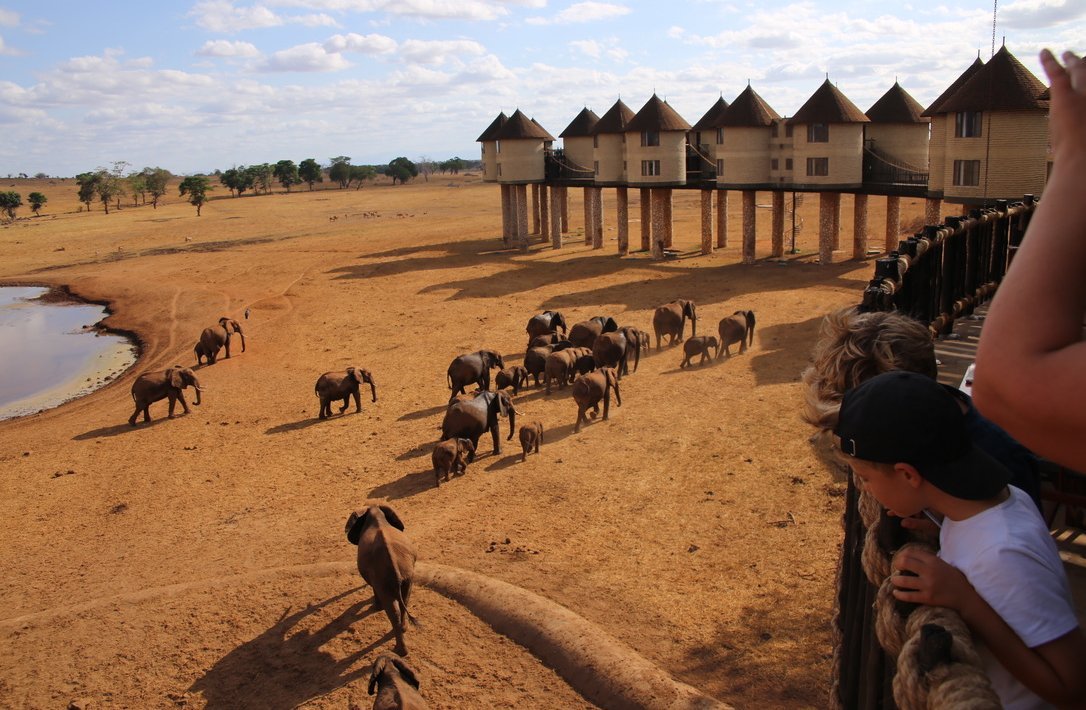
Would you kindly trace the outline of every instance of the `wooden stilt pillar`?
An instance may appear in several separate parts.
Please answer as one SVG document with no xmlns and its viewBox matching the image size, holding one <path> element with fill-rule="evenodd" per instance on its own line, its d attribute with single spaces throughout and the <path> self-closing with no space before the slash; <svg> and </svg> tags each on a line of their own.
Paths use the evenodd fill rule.
<svg viewBox="0 0 1086 710">
<path fill-rule="evenodd" d="M 742 242 L 742 264 L 753 264 L 755 260 L 756 248 L 756 192 L 752 190 L 743 190 L 742 195 L 742 223 L 743 227 Z"/>
<path fill-rule="evenodd" d="M 517 236 L 517 245 L 521 251 L 528 251 L 528 194 L 527 185 L 521 184 L 516 186 L 517 216 L 518 227 Z"/>
<path fill-rule="evenodd" d="M 619 256 L 624 256 L 628 254 L 629 250 L 629 229 L 628 206 L 628 187 L 618 187 L 616 190 L 616 213 L 618 250 Z"/>
<path fill-rule="evenodd" d="M 717 223 L 716 227 L 717 237 L 716 244 L 717 248 L 726 248 L 728 240 L 728 190 L 717 190 L 717 212 L 716 219 Z"/>
<path fill-rule="evenodd" d="M 653 216 L 653 211 L 651 194 L 651 190 L 647 188 L 640 188 L 640 206 L 641 222 L 640 226 L 641 240 L 641 247 L 642 251 L 650 251 L 654 249 L 651 240 Z"/>
<path fill-rule="evenodd" d="M 502 219 L 502 240 L 504 244 L 508 245 L 513 231 L 512 227 L 515 221 L 515 216 L 511 214 L 510 199 L 510 190 L 511 186 L 503 184 L 500 187 Z"/>
<path fill-rule="evenodd" d="M 664 241 L 665 245 L 669 250 L 673 245 L 673 192 L 672 188 L 662 188 L 662 199 L 661 203 L 663 207 L 664 213 L 662 222 L 664 230 Z"/>
<path fill-rule="evenodd" d="M 540 216 L 541 200 L 539 190 L 539 185 L 533 183 L 531 186 L 531 214 L 532 234 L 536 234 L 540 233 L 540 226 L 541 220 Z"/>
<path fill-rule="evenodd" d="M 942 199 L 927 198 L 925 204 L 925 225 L 938 225 L 942 224 L 942 218 L 941 214 L 942 208 Z"/>
<path fill-rule="evenodd" d="M 900 198 L 896 196 L 887 196 L 886 217 L 885 250 L 888 252 L 896 250 L 898 246 L 900 235 Z"/>
<path fill-rule="evenodd" d="M 819 256 L 821 264 L 828 265 L 833 263 L 834 240 L 833 231 L 835 220 L 834 215 L 835 207 L 833 198 L 835 193 L 819 192 Z"/>
<path fill-rule="evenodd" d="M 652 206 L 651 212 L 652 232 L 651 237 L 653 259 L 662 259 L 666 242 L 664 192 L 662 188 L 650 189 Z"/>
<path fill-rule="evenodd" d="M 550 235 L 549 193 L 550 191 L 546 184 L 539 185 L 539 205 L 538 209 L 540 225 L 539 232 L 542 242 L 546 242 Z"/>
<path fill-rule="evenodd" d="M 701 253 L 707 255 L 713 253 L 713 239 L 712 190 L 700 190 L 701 206 Z"/>
<path fill-rule="evenodd" d="M 833 223 L 832 229 L 833 239 L 833 248 L 835 251 L 840 249 L 840 236 L 841 214 L 841 193 L 832 193 L 833 201 L 833 209 L 832 213 Z"/>
<path fill-rule="evenodd" d="M 593 210 L 594 204 L 591 195 L 593 188 L 586 187 L 582 189 L 583 195 L 584 233 L 584 243 L 587 247 L 592 244 L 592 234 L 594 223 Z"/>
<path fill-rule="evenodd" d="M 553 249 L 558 249 L 562 248 L 561 216 L 561 203 L 562 205 L 561 193 L 562 187 L 556 187 L 552 189 L 550 205 L 550 238 Z"/>
<path fill-rule="evenodd" d="M 601 187 L 594 187 L 591 192 L 592 202 L 593 227 L 592 232 L 592 248 L 599 249 L 603 248 L 604 222 L 603 202 L 602 198 L 603 190 Z"/>
<path fill-rule="evenodd" d="M 783 191 L 772 191 L 772 205 L 771 254 L 772 258 L 779 259 L 783 257 L 784 251 L 784 195 Z"/>
<path fill-rule="evenodd" d="M 569 218 L 568 195 L 568 188 L 564 186 L 560 187 L 561 199 L 561 218 L 560 231 L 563 233 L 569 233 Z"/>
<path fill-rule="evenodd" d="M 868 211 L 868 196 L 864 194 L 854 194 L 854 211 L 853 224 L 854 228 L 853 237 L 853 259 L 862 259 L 866 258 L 868 243 L 867 229 Z"/>
</svg>

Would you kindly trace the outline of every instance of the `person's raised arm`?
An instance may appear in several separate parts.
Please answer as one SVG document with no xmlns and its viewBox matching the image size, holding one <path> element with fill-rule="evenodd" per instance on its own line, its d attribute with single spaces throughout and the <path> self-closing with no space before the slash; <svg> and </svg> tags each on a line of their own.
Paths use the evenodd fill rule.
<svg viewBox="0 0 1086 710">
<path fill-rule="evenodd" d="M 983 327 L 977 355 L 973 394 L 978 409 L 1040 455 L 1076 470 L 1086 471 L 1086 344 L 1083 340 L 1083 322 L 1086 311 L 1086 62 L 1069 51 L 1063 55 L 1066 68 L 1046 49 L 1040 58 L 1051 83 L 1050 136 L 1053 152 L 1052 170 L 1042 198 L 1008 274 L 1000 286 Z"/>
</svg>

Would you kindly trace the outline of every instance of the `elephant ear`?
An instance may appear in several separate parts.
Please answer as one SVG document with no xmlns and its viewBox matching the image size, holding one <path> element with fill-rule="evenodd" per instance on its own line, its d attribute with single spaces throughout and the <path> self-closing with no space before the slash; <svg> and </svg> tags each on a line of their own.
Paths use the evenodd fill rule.
<svg viewBox="0 0 1086 710">
<path fill-rule="evenodd" d="M 603 327 L 604 332 L 613 332 L 618 329 L 618 325 L 613 317 L 607 317 Z"/>
<path fill-rule="evenodd" d="M 178 389 L 183 388 L 184 384 L 181 367 L 172 367 L 167 372 L 167 378 L 170 385 Z"/>
<path fill-rule="evenodd" d="M 394 527 L 403 532 L 405 529 L 403 522 L 392 508 L 386 505 L 378 506 L 383 513 L 384 513 L 387 521 Z"/>
<path fill-rule="evenodd" d="M 369 370 L 364 369 L 359 370 L 361 375 L 362 379 L 361 381 L 366 383 L 375 384 L 372 375 Z"/>
<path fill-rule="evenodd" d="M 347 376 L 360 384 L 362 381 L 362 377 L 361 373 L 359 369 L 355 367 L 347 367 L 346 372 Z"/>
<path fill-rule="evenodd" d="M 508 416 L 508 412 L 512 407 L 512 403 L 508 395 L 503 392 L 499 392 L 496 397 L 498 410 L 498 413 L 503 416 Z"/>
<path fill-rule="evenodd" d="M 362 529 L 368 524 L 370 517 L 368 509 L 365 511 L 355 511 L 351 513 L 346 523 L 345 528 L 347 538 L 351 544 L 357 545 L 359 541 Z"/>
<path fill-rule="evenodd" d="M 391 660 L 393 664 L 398 670 L 402 678 L 417 690 L 419 689 L 419 681 L 413 669 L 401 658 L 398 657 Z"/>
<path fill-rule="evenodd" d="M 368 686 L 368 695 L 374 695 L 376 685 L 380 676 L 385 672 L 385 668 L 388 662 L 388 658 L 383 654 L 375 660 L 372 668 Z"/>
</svg>

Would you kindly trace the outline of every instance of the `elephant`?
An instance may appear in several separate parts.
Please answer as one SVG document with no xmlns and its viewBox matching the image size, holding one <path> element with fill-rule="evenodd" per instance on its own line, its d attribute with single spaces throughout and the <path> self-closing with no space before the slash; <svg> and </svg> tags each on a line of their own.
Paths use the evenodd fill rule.
<svg viewBox="0 0 1086 710">
<path fill-rule="evenodd" d="M 597 316 L 575 324 L 569 330 L 568 338 L 574 346 L 591 348 L 595 340 L 602 332 L 615 332 L 618 328 L 618 324 L 612 317 L 602 316 Z"/>
<path fill-rule="evenodd" d="M 383 609 L 390 620 L 396 640 L 395 651 L 402 656 L 409 655 L 403 637 L 407 621 L 418 624 L 406 607 L 409 601 L 417 553 L 414 545 L 404 531 L 404 524 L 392 508 L 386 505 L 372 505 L 363 510 L 352 512 L 347 521 L 345 528 L 348 541 L 357 546 L 357 566 L 360 574 L 373 591 L 375 608 Z"/>
<path fill-rule="evenodd" d="M 519 394 L 520 388 L 524 386 L 527 381 L 529 374 L 525 367 L 517 365 L 504 369 L 497 374 L 495 378 L 495 389 L 503 389 L 507 387 L 511 387 L 514 395 Z"/>
<path fill-rule="evenodd" d="M 208 364 L 211 364 L 211 358 L 209 352 L 205 347 L 202 341 L 198 340 L 194 347 L 194 352 L 197 358 L 197 366 L 202 365 L 202 358 L 207 358 Z"/>
<path fill-rule="evenodd" d="M 588 409 L 593 409 L 591 416 L 595 418 L 599 411 L 599 401 L 603 399 L 603 420 L 607 420 L 609 415 L 610 391 L 614 390 L 617 405 L 621 407 L 621 401 L 617 375 L 614 368 L 606 367 L 598 369 L 594 372 L 578 377 L 573 386 L 573 398 L 579 408 L 574 432 L 579 432 L 582 421 L 587 422 L 585 414 Z"/>
<path fill-rule="evenodd" d="M 552 332 L 548 334 L 538 335 L 532 338 L 528 346 L 530 348 L 552 345 L 563 340 L 564 336 L 560 335 L 556 332 Z"/>
<path fill-rule="evenodd" d="M 161 372 L 145 373 L 136 378 L 131 387 L 131 395 L 135 404 L 135 410 L 128 421 L 131 426 L 136 426 L 136 419 L 142 409 L 145 422 L 150 422 L 149 405 L 164 398 L 168 398 L 168 416 L 173 419 L 176 401 L 180 401 L 185 414 L 189 414 L 190 410 L 183 395 L 183 389 L 192 386 L 196 392 L 195 405 L 201 405 L 201 394 L 203 390 L 193 370 L 176 365 Z"/>
<path fill-rule="evenodd" d="M 653 319 L 657 350 L 661 349 L 662 336 L 667 335 L 669 339 L 668 347 L 683 341 L 684 336 L 685 324 L 687 318 L 691 319 L 692 336 L 696 336 L 696 325 L 697 321 L 696 306 L 693 301 L 680 299 L 656 308 Z"/>
<path fill-rule="evenodd" d="M 214 364 L 217 358 L 219 350 L 225 346 L 225 358 L 229 359 L 231 355 L 230 342 L 234 332 L 241 336 L 242 352 L 246 350 L 245 338 L 240 325 L 237 321 L 227 317 L 223 317 L 218 320 L 218 325 L 204 329 L 200 337 L 200 343 L 209 364 Z"/>
<path fill-rule="evenodd" d="M 331 416 L 331 401 L 342 399 L 342 405 L 339 410 L 340 415 L 346 410 L 352 397 L 356 406 L 356 412 L 361 412 L 360 397 L 360 385 L 365 382 L 371 386 L 372 402 L 376 402 L 376 393 L 375 382 L 370 372 L 365 369 L 354 367 L 348 367 L 344 373 L 328 372 L 320 376 L 315 385 L 315 394 L 320 398 L 320 407 L 319 418 L 324 419 Z"/>
<path fill-rule="evenodd" d="M 465 385 L 476 384 L 483 390 L 489 390 L 490 384 L 490 368 L 505 368 L 501 355 L 494 351 L 488 350 L 481 350 L 473 353 L 460 355 L 451 362 L 447 371 L 447 380 L 452 391 L 452 398 L 465 392 Z"/>
<path fill-rule="evenodd" d="M 565 335 L 567 328 L 566 321 L 561 313 L 557 311 L 546 311 L 533 317 L 527 322 L 526 331 L 531 342 L 536 336 L 546 335 L 560 330 Z"/>
<path fill-rule="evenodd" d="M 558 384 L 559 388 L 564 388 L 566 384 L 573 379 L 574 368 L 578 358 L 586 355 L 591 356 L 591 352 L 588 348 L 574 347 L 550 353 L 546 359 L 544 377 L 546 394 L 550 394 L 551 382 L 553 378 Z"/>
<path fill-rule="evenodd" d="M 456 438 L 440 442 L 432 453 L 432 463 L 435 475 L 436 483 L 439 487 L 443 477 L 447 483 L 451 474 L 462 475 L 466 472 L 468 455 L 474 455 L 475 447 L 471 440 L 464 438 Z"/>
<path fill-rule="evenodd" d="M 540 377 L 545 371 L 545 365 L 547 356 L 553 352 L 558 352 L 572 347 L 572 344 L 566 339 L 552 345 L 530 347 L 526 352 L 523 360 L 523 364 L 528 374 L 534 378 L 534 382 L 536 386 L 540 385 Z"/>
<path fill-rule="evenodd" d="M 626 327 L 612 333 L 603 333 L 596 340 L 593 346 L 593 355 L 598 366 L 615 367 L 620 379 L 623 374 L 629 374 L 628 359 L 632 347 L 639 362 L 639 347 L 636 340 L 631 340 L 630 332 L 637 333 L 634 329 Z"/>
<path fill-rule="evenodd" d="M 526 461 L 528 454 L 534 450 L 535 453 L 539 453 L 541 444 L 543 440 L 543 426 L 541 422 L 536 421 L 526 425 L 521 426 L 519 430 L 519 437 L 522 449 L 522 462 Z"/>
<path fill-rule="evenodd" d="M 507 416 L 509 420 L 509 434 L 507 440 L 511 440 L 514 433 L 516 410 L 508 393 L 504 391 L 482 391 L 471 399 L 462 400 L 456 399 L 449 404 L 442 423 L 442 441 L 454 438 L 465 438 L 470 440 L 473 450 L 468 454 L 467 461 L 470 463 L 474 461 L 480 437 L 487 431 L 491 432 L 494 446 L 493 453 L 496 455 L 501 453 L 498 416 Z"/>
<path fill-rule="evenodd" d="M 719 344 L 716 336 L 693 336 L 684 342 L 683 346 L 684 352 L 684 356 L 680 364 L 680 368 L 684 368 L 691 363 L 691 359 L 697 355 L 701 354 L 701 359 L 698 364 L 702 365 L 708 360 L 712 360 L 713 358 L 709 351 L 711 347 L 717 353 L 719 353 Z"/>
<path fill-rule="evenodd" d="M 427 710 L 429 706 L 419 693 L 419 682 L 416 671 L 403 659 L 393 654 L 382 653 L 375 660 L 372 666 L 368 687 L 368 695 L 376 695 L 373 706 L 374 710 Z"/>
<path fill-rule="evenodd" d="M 576 358 L 573 364 L 571 376 L 582 375 L 597 369 L 597 362 L 594 356 L 590 354 L 585 354 Z"/>
<path fill-rule="evenodd" d="M 721 347 L 724 351 L 726 356 L 730 358 L 730 344 L 739 342 L 739 353 L 743 354 L 747 350 L 749 336 L 749 345 L 753 344 L 755 321 L 755 313 L 750 310 L 738 310 L 732 315 L 721 320 L 718 327 L 720 343 L 716 354 L 719 359 Z"/>
</svg>

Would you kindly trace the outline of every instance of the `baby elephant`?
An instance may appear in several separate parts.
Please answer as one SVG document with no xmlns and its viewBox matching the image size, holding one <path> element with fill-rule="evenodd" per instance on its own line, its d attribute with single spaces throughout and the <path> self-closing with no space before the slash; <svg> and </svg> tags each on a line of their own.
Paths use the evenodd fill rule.
<svg viewBox="0 0 1086 710">
<path fill-rule="evenodd" d="M 694 336 L 683 342 L 684 356 L 679 368 L 684 368 L 691 363 L 691 359 L 700 354 L 701 358 L 698 364 L 702 365 L 708 360 L 714 359 L 710 353 L 710 349 L 719 350 L 718 339 L 714 336 Z"/>
<path fill-rule="evenodd" d="M 528 377 L 528 372 L 525 367 L 517 365 L 502 370 L 496 375 L 495 382 L 495 388 L 499 390 L 508 387 L 512 387 L 513 394 L 518 395 L 520 387 L 523 387 Z"/>
<path fill-rule="evenodd" d="M 314 390 L 320 401 L 319 419 L 324 419 L 331 416 L 331 401 L 342 400 L 342 405 L 339 410 L 340 415 L 346 410 L 353 396 L 357 412 L 361 412 L 360 395 L 360 385 L 366 383 L 370 385 L 373 402 L 376 402 L 376 394 L 375 383 L 371 374 L 368 370 L 355 367 L 348 367 L 344 373 L 328 372 L 321 375 L 316 384 Z"/>
<path fill-rule="evenodd" d="M 396 640 L 395 651 L 402 656 L 409 655 L 403 637 L 407 621 L 417 623 L 407 609 L 417 554 L 413 543 L 404 532 L 404 525 L 393 509 L 387 505 L 371 506 L 365 509 L 353 512 L 346 523 L 346 534 L 349 541 L 357 546 L 357 566 L 360 574 L 373 590 L 375 608 L 383 609 L 390 620 Z"/>
<path fill-rule="evenodd" d="M 522 449 L 522 462 L 526 461 L 528 454 L 534 450 L 535 453 L 539 453 L 541 444 L 543 439 L 543 427 L 542 423 L 537 421 L 520 427 L 519 432 L 519 436 Z"/>
<path fill-rule="evenodd" d="M 599 413 L 599 401 L 603 399 L 603 419 L 607 421 L 609 414 L 610 392 L 614 388 L 617 405 L 622 406 L 618 384 L 617 374 L 614 368 L 604 367 L 595 371 L 577 378 L 573 385 L 572 395 L 578 407 L 578 414 L 574 432 L 579 432 L 582 422 L 587 422 L 585 415 L 586 411 L 591 408 L 593 418 Z"/>
<path fill-rule="evenodd" d="M 376 686 L 376 697 L 373 706 L 374 710 L 424 710 L 429 707 L 418 692 L 419 682 L 414 670 L 403 658 L 383 652 L 373 663 L 367 693 L 374 695 Z"/>
<path fill-rule="evenodd" d="M 475 453 L 475 447 L 470 439 L 464 438 L 453 438 L 439 443 L 432 452 L 432 461 L 436 485 L 440 486 L 443 476 L 446 483 L 449 479 L 451 474 L 461 475 L 465 473 L 469 456 Z"/>
</svg>

